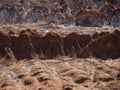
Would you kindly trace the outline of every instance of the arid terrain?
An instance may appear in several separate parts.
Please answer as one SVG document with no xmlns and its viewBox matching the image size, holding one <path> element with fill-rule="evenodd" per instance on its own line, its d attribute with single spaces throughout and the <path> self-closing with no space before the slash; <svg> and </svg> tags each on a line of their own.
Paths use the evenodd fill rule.
<svg viewBox="0 0 120 90">
<path fill-rule="evenodd" d="M 0 32 L 0 48 L 1 52 L 0 53 L 1 57 L 0 64 L 0 90 L 120 90 L 120 48 L 119 49 L 120 43 L 120 33 L 119 28 L 105 27 L 93 27 L 81 27 L 71 26 L 65 27 L 61 25 L 56 26 L 53 24 L 34 23 L 36 24 L 31 24 L 5 25 L 1 25 Z"/>
<path fill-rule="evenodd" d="M 82 59 L 78 59 L 65 57 L 61 57 L 59 58 L 58 58 L 50 60 L 49 59 L 44 61 L 44 60 L 35 59 L 29 60 L 25 59 L 21 61 L 14 62 L 11 66 L 7 67 L 1 65 L 0 68 L 1 69 L 0 74 L 0 90 L 120 90 L 120 59 L 117 59 L 113 61 L 112 59 L 105 61 L 98 59 L 92 58 Z"/>
<path fill-rule="evenodd" d="M 120 0 L 0 0 L 0 90 L 120 90 Z"/>
</svg>

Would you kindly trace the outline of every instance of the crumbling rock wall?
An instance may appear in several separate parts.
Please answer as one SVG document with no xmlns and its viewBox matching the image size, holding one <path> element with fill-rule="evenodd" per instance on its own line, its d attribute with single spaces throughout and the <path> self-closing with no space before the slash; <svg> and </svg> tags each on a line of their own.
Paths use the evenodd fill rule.
<svg viewBox="0 0 120 90">
<path fill-rule="evenodd" d="M 10 30 L 7 34 L 0 32 L 0 38 L 1 36 L 0 43 L 0 53 L 1 57 L 5 57 L 6 55 L 13 58 L 13 57 L 19 60 L 24 59 L 40 58 L 41 59 L 51 59 L 57 56 L 66 56 L 82 58 L 94 57 L 104 59 L 113 58 L 111 59 L 119 58 L 120 56 L 120 31 L 116 30 L 113 32 L 106 32 L 96 33 L 92 35 L 86 34 L 81 34 L 83 35 L 78 34 L 75 32 L 69 34 L 65 36 L 64 37 L 55 33 L 51 32 L 46 33 L 46 35 L 44 36 L 39 32 L 38 32 L 35 30 L 28 29 L 18 33 L 18 35 L 14 34 L 9 34 Z"/>
<path fill-rule="evenodd" d="M 109 58 L 107 57 L 112 58 L 119 58 L 120 52 L 119 54 L 120 48 L 119 49 L 120 42 L 119 44 L 120 40 L 120 37 L 115 33 L 108 33 L 110 34 L 105 34 L 107 35 L 103 36 L 87 45 L 87 47 L 85 47 L 81 53 L 80 57 L 85 57 L 94 56 L 98 58 L 107 59 Z"/>
<path fill-rule="evenodd" d="M 0 3 L 0 22 L 3 23 L 10 23 L 14 24 L 19 23 L 24 23 L 45 22 L 57 24 L 71 25 L 90 26 L 99 26 L 108 25 L 117 26 L 117 28 L 120 24 L 120 1 L 118 0 L 1 0 Z"/>
</svg>

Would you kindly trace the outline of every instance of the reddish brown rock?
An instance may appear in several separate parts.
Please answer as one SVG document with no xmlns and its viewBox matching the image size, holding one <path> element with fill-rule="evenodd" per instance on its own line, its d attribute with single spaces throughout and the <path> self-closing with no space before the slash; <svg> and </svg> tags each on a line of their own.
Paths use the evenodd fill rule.
<svg viewBox="0 0 120 90">
<path fill-rule="evenodd" d="M 119 36 L 120 36 L 120 31 L 116 29 L 114 32 L 116 34 Z"/>
<path fill-rule="evenodd" d="M 78 51 L 81 51 L 81 46 L 79 44 L 78 39 L 79 35 L 76 33 L 72 33 L 67 36 L 63 38 L 64 43 L 64 47 L 65 55 L 68 55 L 73 57 L 78 56 L 76 55 L 80 52 Z"/>
<path fill-rule="evenodd" d="M 20 34 L 19 37 L 13 37 L 12 40 L 12 48 L 14 52 L 15 57 L 18 59 L 23 59 L 27 58 L 30 59 L 34 57 L 35 49 L 32 44 L 29 36 L 28 35 L 23 33 L 24 34 Z"/>
<path fill-rule="evenodd" d="M 10 43 L 10 39 L 8 35 L 0 31 L 0 47 L 6 47 L 10 46 L 11 42 Z"/>
<path fill-rule="evenodd" d="M 44 56 L 42 48 L 44 47 L 43 37 L 42 34 L 41 34 L 37 32 L 35 31 L 37 30 L 26 29 L 28 30 L 26 30 L 20 33 L 22 34 L 25 33 L 23 34 L 27 34 L 30 40 L 30 42 L 34 48 L 34 49 L 36 53 L 36 58 L 39 58 L 44 59 Z"/>
<path fill-rule="evenodd" d="M 62 36 L 52 32 L 46 33 L 46 35 L 44 36 L 40 33 L 35 30 L 29 29 L 26 30 L 22 31 L 17 34 L 16 33 L 10 34 L 5 34 L 2 32 L 0 32 L 0 54 L 2 59 L 2 57 L 11 58 L 15 58 L 19 60 L 24 59 L 30 59 L 34 58 L 45 59 L 50 59 L 55 58 L 55 57 L 64 55 L 72 57 L 79 57 L 83 58 L 92 57 L 90 56 L 95 57 L 103 59 L 114 58 L 119 58 L 120 56 L 120 47 L 119 49 L 120 41 L 120 32 L 119 30 L 115 30 L 115 31 L 111 33 L 107 32 L 96 33 L 91 36 L 92 35 L 86 34 L 80 35 L 75 32 L 71 33 L 64 37 L 62 37 Z"/>
<path fill-rule="evenodd" d="M 60 55 L 64 55 L 63 45 L 63 41 L 61 37 L 58 35 L 54 33 L 50 32 L 51 33 L 47 33 L 44 38 L 43 40 L 44 40 L 43 46 L 44 44 L 43 51 L 46 59 L 56 57 L 54 56 Z"/>
<path fill-rule="evenodd" d="M 9 48 L 11 44 L 11 41 L 8 35 L 0 31 L 0 54 L 2 57 L 6 55 L 7 53 L 6 48 Z"/>
<path fill-rule="evenodd" d="M 105 20 L 105 16 L 103 16 L 100 12 L 96 11 L 92 11 L 82 10 L 75 16 L 76 18 L 76 25 L 79 26 L 92 26 L 92 27 L 96 26 L 94 27 L 99 26 L 103 26 L 104 23 L 102 22 Z"/>
<path fill-rule="evenodd" d="M 80 35 L 76 33 L 72 33 L 63 38 L 64 44 L 65 55 L 76 56 L 78 57 L 80 53 L 80 52 L 91 40 L 91 39 L 90 35 Z"/>
<path fill-rule="evenodd" d="M 103 36 L 104 36 L 110 32 L 102 32 L 100 33 L 96 33 L 93 35 L 92 36 L 93 39 L 97 39 L 102 37 Z"/>
<path fill-rule="evenodd" d="M 120 37 L 114 33 L 109 33 L 111 34 L 108 34 L 100 38 L 95 41 L 94 41 L 89 44 L 88 45 L 88 46 L 84 48 L 80 55 L 80 57 L 82 57 L 86 58 L 91 56 L 103 59 L 114 58 L 112 59 L 120 57 L 120 47 L 119 49 L 120 41 Z"/>
</svg>

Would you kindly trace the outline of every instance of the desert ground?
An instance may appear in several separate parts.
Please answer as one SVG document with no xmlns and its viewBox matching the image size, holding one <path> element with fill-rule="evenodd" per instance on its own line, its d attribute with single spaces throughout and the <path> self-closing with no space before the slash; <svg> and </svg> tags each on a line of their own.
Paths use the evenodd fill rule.
<svg viewBox="0 0 120 90">
<path fill-rule="evenodd" d="M 99 59 L 91 58 L 83 59 L 79 59 L 64 57 L 60 57 L 55 59 L 49 60 L 45 60 L 45 61 L 37 59 L 27 60 L 18 61 L 9 66 L 0 66 L 1 71 L 0 72 L 0 90 L 120 90 L 120 59 L 111 60 L 111 59 L 104 61 Z"/>
<path fill-rule="evenodd" d="M 93 28 L 95 27 L 79 27 L 73 26 L 65 27 L 61 25 L 56 26 L 52 24 L 34 23 L 36 24 L 31 24 L 5 25 L 1 25 L 0 34 L 0 46 L 1 51 L 0 72 L 0 90 L 120 90 L 120 61 L 119 57 L 120 55 L 119 50 L 120 50 L 119 46 L 120 41 L 119 36 L 119 28 L 106 27 L 98 28 L 100 27 Z M 44 51 L 46 44 L 50 45 Z"/>
<path fill-rule="evenodd" d="M 120 0 L 0 0 L 0 90 L 120 90 Z"/>
</svg>

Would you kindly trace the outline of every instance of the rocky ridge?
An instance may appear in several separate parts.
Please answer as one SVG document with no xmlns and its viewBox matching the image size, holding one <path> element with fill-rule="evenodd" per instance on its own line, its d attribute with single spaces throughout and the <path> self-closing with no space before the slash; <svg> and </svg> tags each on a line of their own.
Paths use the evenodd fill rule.
<svg viewBox="0 0 120 90">
<path fill-rule="evenodd" d="M 29 23 L 42 22 L 53 23 L 59 25 L 61 24 L 66 25 L 74 25 L 81 26 L 100 27 L 104 25 L 114 26 L 115 27 L 119 27 L 120 25 L 120 1 L 118 0 L 1 0 L 0 3 L 0 22 L 5 24 L 7 23 L 12 24 Z"/>
<path fill-rule="evenodd" d="M 111 32 L 107 31 L 101 32 L 92 32 L 92 30 L 90 30 L 91 34 L 84 34 L 81 32 L 72 32 L 64 34 L 60 34 L 60 32 L 62 33 L 63 32 L 56 29 L 56 34 L 54 31 L 48 31 L 43 33 L 39 30 L 31 29 L 19 30 L 21 31 L 14 30 L 10 30 L 10 28 L 1 30 L 0 33 L 0 54 L 1 58 L 14 58 L 18 60 L 27 59 L 31 59 L 36 58 L 45 60 L 46 59 L 51 59 L 60 56 L 65 56 L 83 58 L 94 57 L 106 60 L 107 59 L 111 58 L 112 59 L 116 59 L 120 57 L 120 47 L 119 49 L 120 41 L 120 32 L 118 28 L 118 30 L 114 30 Z M 86 32 L 89 32 L 89 30 L 87 31 L 86 29 Z M 80 31 L 82 31 L 81 29 Z M 58 33 L 59 31 L 59 34 Z"/>
</svg>

